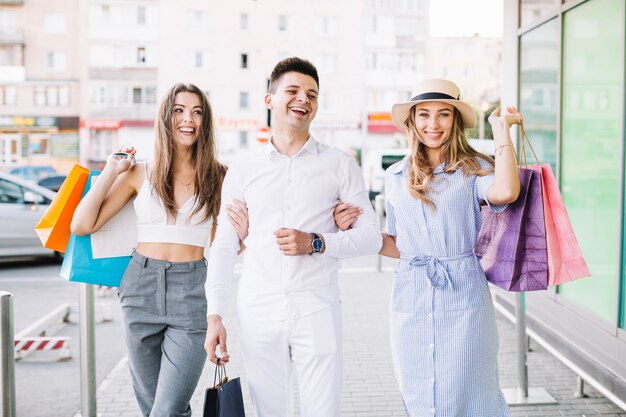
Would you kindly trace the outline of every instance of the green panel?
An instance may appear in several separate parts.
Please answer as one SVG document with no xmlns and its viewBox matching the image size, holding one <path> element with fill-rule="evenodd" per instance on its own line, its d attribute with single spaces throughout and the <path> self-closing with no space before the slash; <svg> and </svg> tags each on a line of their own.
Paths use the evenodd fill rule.
<svg viewBox="0 0 626 417">
<path fill-rule="evenodd" d="M 585 258 L 593 276 L 559 286 L 559 293 L 612 323 L 616 323 L 618 296 L 616 292 L 620 258 L 620 210 L 619 193 L 622 159 L 620 152 L 622 134 L 620 126 L 623 109 L 623 92 L 622 83 L 624 72 L 622 65 L 624 50 L 623 27 L 623 1 L 607 0 L 590 0 L 564 14 L 563 26 L 563 69 L 561 179 L 561 189 L 566 206 Z"/>
<path fill-rule="evenodd" d="M 558 21 L 554 18 L 522 36 L 520 40 L 521 55 L 520 62 L 520 109 L 524 116 L 525 129 L 540 162 L 551 164 L 553 171 L 556 172 L 557 145 L 556 141 L 557 131 L 559 49 L 560 39 Z M 534 156 L 527 147 L 526 152 L 526 162 L 535 163 Z"/>
</svg>

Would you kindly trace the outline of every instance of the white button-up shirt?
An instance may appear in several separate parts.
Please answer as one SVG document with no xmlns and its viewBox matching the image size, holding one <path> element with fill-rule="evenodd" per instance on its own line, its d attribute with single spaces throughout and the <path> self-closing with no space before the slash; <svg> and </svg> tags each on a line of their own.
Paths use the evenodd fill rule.
<svg viewBox="0 0 626 417">
<path fill-rule="evenodd" d="M 224 315 L 229 289 L 239 245 L 237 233 L 228 220 L 225 207 L 237 198 L 247 204 L 249 218 L 249 234 L 245 241 L 246 250 L 239 290 L 239 303 L 262 306 L 263 312 L 277 319 L 307 315 L 339 302 L 337 272 L 340 266 L 340 258 L 377 253 L 382 245 L 380 229 L 368 197 L 362 174 L 352 157 L 337 149 L 318 143 L 311 137 L 293 158 L 280 154 L 270 140 L 268 144 L 230 165 L 222 186 L 222 200 L 216 235 L 210 251 L 206 288 L 208 315 L 215 314 Z M 282 227 L 323 234 L 326 246 L 325 252 L 298 256 L 286 256 L 279 250 L 274 232 Z M 363 213 L 348 231 L 339 231 L 333 219 L 333 210 L 341 200 L 363 208 Z"/>
</svg>

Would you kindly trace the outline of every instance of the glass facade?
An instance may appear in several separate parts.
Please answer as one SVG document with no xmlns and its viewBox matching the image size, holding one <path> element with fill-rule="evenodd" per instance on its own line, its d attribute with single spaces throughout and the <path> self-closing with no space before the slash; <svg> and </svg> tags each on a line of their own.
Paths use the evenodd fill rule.
<svg viewBox="0 0 626 417">
<path fill-rule="evenodd" d="M 620 272 L 621 215 L 620 186 L 623 173 L 622 143 L 623 139 L 622 122 L 624 108 L 623 69 L 624 43 L 624 2 L 611 0 L 589 0 L 563 14 L 562 114 L 561 179 L 562 195 L 583 253 L 592 273 L 592 277 L 561 285 L 558 290 L 560 294 L 616 325 L 619 298 L 616 293 Z"/>
<path fill-rule="evenodd" d="M 520 62 L 520 109 L 524 116 L 524 121 L 526 132 L 541 163 L 549 163 L 555 173 L 557 160 L 558 98 L 559 45 L 560 40 L 558 19 L 552 19 L 533 30 L 523 35 L 520 40 L 521 57 Z M 530 163 L 535 163 L 531 150 L 526 148 L 526 160 Z"/>
</svg>

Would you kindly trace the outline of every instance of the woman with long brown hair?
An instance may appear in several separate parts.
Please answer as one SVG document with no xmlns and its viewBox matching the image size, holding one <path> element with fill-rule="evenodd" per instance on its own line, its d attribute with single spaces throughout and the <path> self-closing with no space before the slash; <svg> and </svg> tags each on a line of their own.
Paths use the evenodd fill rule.
<svg viewBox="0 0 626 417">
<path fill-rule="evenodd" d="M 189 403 L 207 357 L 203 347 L 206 331 L 206 301 L 204 290 L 206 275 L 205 249 L 212 235 L 220 206 L 221 185 L 226 169 L 217 159 L 211 107 L 203 92 L 193 84 L 176 84 L 165 94 L 158 111 L 154 159 L 134 164 L 135 149 L 130 147 L 110 156 L 100 176 L 76 209 L 71 227 L 74 234 L 82 235 L 96 232 L 132 199 L 137 219 L 137 245 L 119 288 L 131 376 L 136 397 L 143 416 L 191 416 Z M 247 223 L 243 223 L 240 234 L 247 233 Z"/>
<path fill-rule="evenodd" d="M 462 417 L 489 416 L 508 417 L 508 408 L 499 387 L 497 369 L 498 340 L 494 310 L 486 278 L 473 250 L 480 223 L 481 205 L 486 204 L 492 211 L 501 212 L 518 197 L 520 187 L 517 167 L 509 132 L 509 126 L 520 122 L 521 114 L 513 107 L 508 107 L 506 115 L 501 115 L 499 109 L 493 112 L 489 119 L 494 131 L 495 160 L 472 149 L 465 136 L 464 129 L 475 126 L 476 116 L 472 108 L 460 100 L 458 87 L 448 80 L 425 80 L 416 87 L 411 101 L 394 105 L 392 109 L 393 122 L 408 136 L 411 154 L 387 170 L 385 189 L 388 234 L 384 236 L 382 254 L 400 259 L 394 275 L 390 307 L 390 337 L 393 362 L 407 414 L 412 417 L 431 415 Z"/>
</svg>

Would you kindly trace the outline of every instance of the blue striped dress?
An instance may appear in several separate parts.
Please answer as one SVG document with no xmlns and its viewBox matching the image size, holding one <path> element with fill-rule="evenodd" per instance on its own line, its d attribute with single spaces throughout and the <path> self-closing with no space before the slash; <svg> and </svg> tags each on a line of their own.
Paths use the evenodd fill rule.
<svg viewBox="0 0 626 417">
<path fill-rule="evenodd" d="M 429 196 L 436 205 L 436 212 L 411 195 L 408 190 L 408 157 L 388 168 L 385 180 L 385 188 L 388 234 L 395 237 L 401 256 L 395 271 L 390 306 L 390 338 L 394 367 L 407 414 L 413 417 L 504 417 L 509 415 L 508 408 L 499 386 L 497 363 L 498 339 L 494 308 L 484 273 L 473 253 L 473 248 L 480 225 L 480 203 L 486 200 L 486 192 L 494 180 L 493 174 L 485 176 L 467 176 L 460 170 L 453 173 L 443 173 L 443 164 L 435 169 L 431 185 L 433 190 Z M 489 205 L 492 211 L 503 211 L 507 206 Z M 485 160 L 478 159 L 483 168 L 491 167 Z"/>
</svg>

